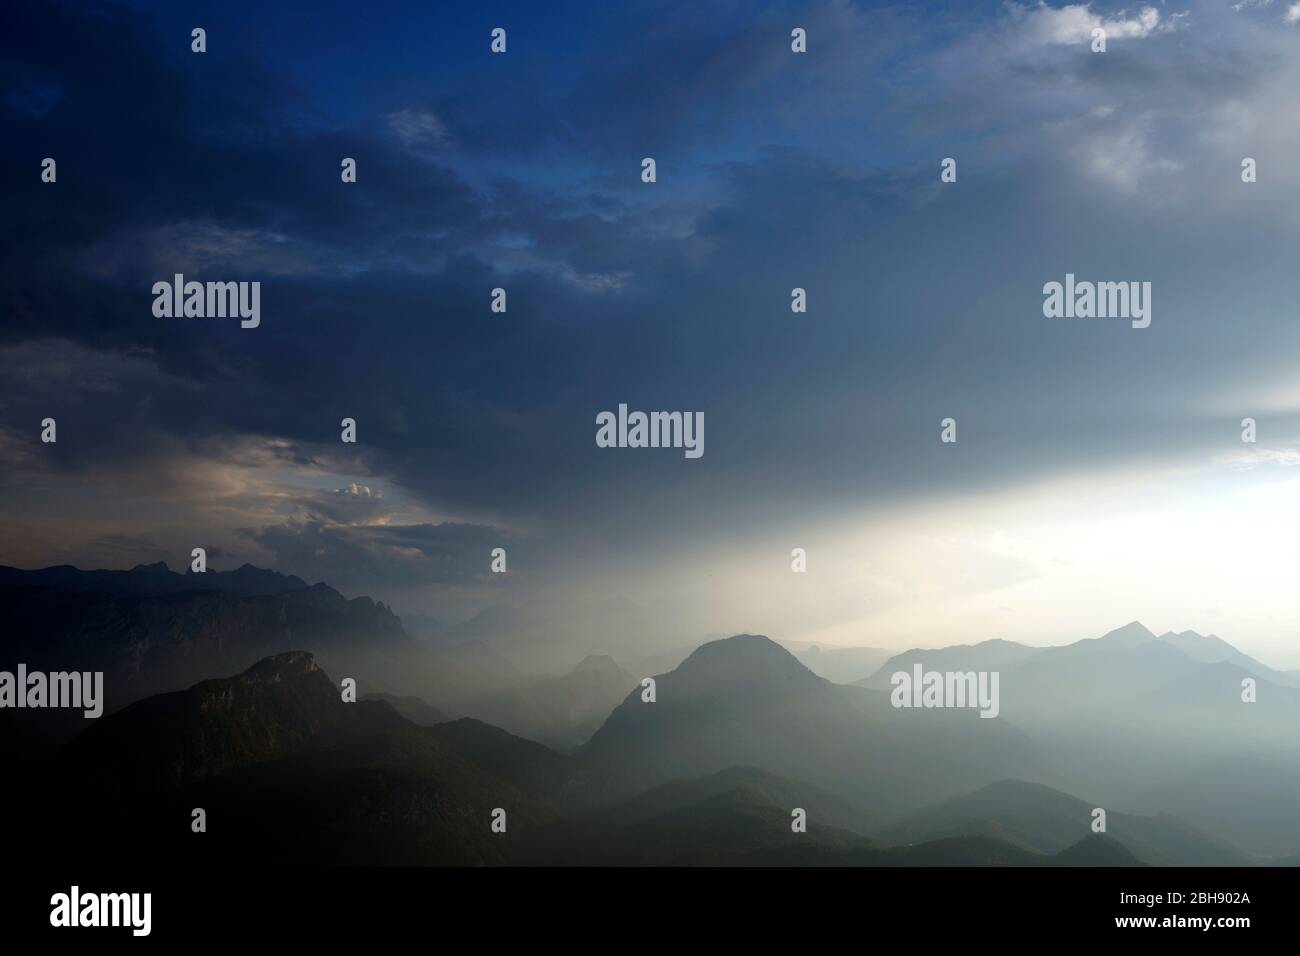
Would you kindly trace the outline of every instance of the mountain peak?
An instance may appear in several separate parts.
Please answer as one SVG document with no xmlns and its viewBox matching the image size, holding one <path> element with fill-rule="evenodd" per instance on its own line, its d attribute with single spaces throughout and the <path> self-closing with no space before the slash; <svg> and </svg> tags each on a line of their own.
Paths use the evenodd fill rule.
<svg viewBox="0 0 1300 956">
<path fill-rule="evenodd" d="M 1104 834 L 1093 833 L 1082 838 L 1076 843 L 1054 855 L 1051 859 L 1050 865 L 1076 867 L 1141 867 L 1146 865 L 1120 842 Z"/>
<path fill-rule="evenodd" d="M 391 706 L 375 703 L 345 704 L 337 688 L 308 651 L 291 651 L 264 658 L 235 676 L 201 681 L 188 689 L 147 697 L 103 718 L 73 741 L 70 749 L 125 791 L 150 787 L 167 789 L 189 785 L 239 767 L 301 751 L 323 736 L 338 740 L 344 735 L 371 733 L 407 723 Z"/>
<path fill-rule="evenodd" d="M 1239 650 L 1231 644 L 1214 634 L 1206 635 L 1190 630 L 1176 633 L 1171 631 L 1159 636 L 1158 640 L 1175 648 L 1191 659 L 1205 663 L 1227 662 L 1252 672 L 1272 675 L 1276 673 L 1271 668 Z"/>
<path fill-rule="evenodd" d="M 583 658 L 574 669 L 573 673 L 605 673 L 622 672 L 620 668 L 612 656 L 592 654 Z"/>
<path fill-rule="evenodd" d="M 697 648 L 686 660 L 696 660 L 719 659 L 744 655 L 752 657 L 763 656 L 773 660 L 782 659 L 795 660 L 789 652 L 764 635 L 746 634 L 739 634 L 731 637 L 710 641 Z"/>
<path fill-rule="evenodd" d="M 314 673 L 320 669 L 313 655 L 306 651 L 296 650 L 273 655 L 258 661 L 239 676 L 244 678 L 261 679 L 271 675 L 282 676 L 280 675 Z"/>
<path fill-rule="evenodd" d="M 1138 621 L 1134 620 L 1124 626 L 1111 631 L 1097 640 L 1117 644 L 1121 644 L 1130 646 L 1145 641 L 1157 639 L 1153 633 Z"/>
<path fill-rule="evenodd" d="M 675 693 L 689 697 L 727 696 L 734 692 L 747 695 L 765 690 L 798 691 L 830 685 L 802 664 L 788 651 L 764 635 L 742 634 L 705 643 L 696 649 L 671 672 L 660 676 L 662 682 L 671 683 Z"/>
</svg>

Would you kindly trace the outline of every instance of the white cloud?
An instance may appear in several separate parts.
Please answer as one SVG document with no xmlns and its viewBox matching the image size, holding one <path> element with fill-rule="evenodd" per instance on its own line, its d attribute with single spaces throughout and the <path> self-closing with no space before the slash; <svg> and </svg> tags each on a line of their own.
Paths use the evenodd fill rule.
<svg viewBox="0 0 1300 956">
<path fill-rule="evenodd" d="M 1135 122 L 1128 125 L 1101 131 L 1078 142 L 1078 156 L 1082 161 L 1085 174 L 1116 190 L 1132 194 L 1142 188 L 1145 177 L 1163 175 L 1181 170 L 1182 164 L 1174 160 L 1152 155 L 1150 142 L 1141 122 Z"/>
<path fill-rule="evenodd" d="M 402 109 L 389 114 L 385 118 L 389 127 L 407 147 L 420 146 L 440 148 L 452 145 L 453 139 L 442 120 L 433 111 L 425 110 Z"/>
<path fill-rule="evenodd" d="M 1022 36 L 1025 42 L 1034 46 L 1067 45 L 1091 42 L 1093 29 L 1104 28 L 1108 40 L 1143 38 L 1155 32 L 1172 28 L 1172 21 L 1168 21 L 1162 26 L 1159 12 L 1153 7 L 1145 7 L 1134 17 L 1128 17 L 1122 12 L 1116 19 L 1105 20 L 1091 10 L 1090 4 L 1078 4 L 1055 8 L 1040 2 L 1036 8 L 1012 7 L 1013 14 L 1022 22 Z"/>
<path fill-rule="evenodd" d="M 1272 465 L 1287 467 L 1300 466 L 1300 449 L 1292 448 L 1282 448 L 1274 449 L 1263 448 L 1238 451 L 1229 455 L 1220 456 L 1214 459 L 1215 464 L 1224 465 L 1235 470 L 1249 470 L 1259 466 Z"/>
<path fill-rule="evenodd" d="M 1286 10 L 1283 15 L 1284 22 L 1289 25 L 1294 25 L 1300 21 L 1300 2 L 1296 2 L 1291 4 Z"/>
<path fill-rule="evenodd" d="M 378 499 L 382 499 L 383 495 L 382 490 L 377 489 L 373 491 L 369 486 L 359 484 L 355 482 L 351 482 L 346 488 L 336 489 L 336 494 L 343 494 L 353 496 L 363 496 L 368 498 L 372 497 Z"/>
</svg>

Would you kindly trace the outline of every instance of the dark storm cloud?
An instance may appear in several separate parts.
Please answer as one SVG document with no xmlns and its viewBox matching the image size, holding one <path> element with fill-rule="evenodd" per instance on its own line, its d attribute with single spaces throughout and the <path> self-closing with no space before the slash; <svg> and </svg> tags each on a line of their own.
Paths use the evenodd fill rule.
<svg viewBox="0 0 1300 956">
<path fill-rule="evenodd" d="M 475 61 L 461 79 L 412 85 L 407 102 L 338 124 L 300 83 L 230 40 L 201 57 L 126 9 L 17 5 L 6 8 L 0 123 L 17 148 L 0 153 L 0 179 L 13 225 L 0 240 L 5 354 L 34 372 L 2 384 L 5 434 L 31 438 L 41 417 L 55 413 L 68 440 L 42 451 L 44 464 L 85 473 L 193 454 L 230 462 L 251 435 L 283 465 L 393 481 L 445 513 L 549 523 L 556 534 L 592 532 L 615 542 L 722 534 L 780 509 L 816 511 L 848 501 L 947 491 L 1214 444 L 1203 399 L 1250 367 L 1276 367 L 1297 343 L 1294 326 L 1265 320 L 1289 309 L 1287 244 L 1257 243 L 1241 257 L 1259 216 L 1204 207 L 1234 181 L 1237 144 L 1206 146 L 1194 124 L 1237 96 L 1257 95 L 1283 48 L 1233 33 L 1218 57 L 1175 32 L 1117 43 L 1104 71 L 1078 49 L 1035 46 L 1024 17 L 973 19 L 962 42 L 933 43 L 947 28 L 922 16 L 832 4 L 780 7 L 753 19 L 701 8 L 656 17 L 645 30 L 608 9 L 569 72 L 537 66 L 541 37 L 518 43 L 520 70 Z M 339 498 L 308 499 L 290 522 L 245 532 L 303 577 L 456 582 L 455 554 L 478 567 L 488 531 L 468 542 L 371 525 Z M 1040 287 L 1067 272 L 1156 283 L 1153 329 L 1043 322 Z M 594 446 L 595 414 L 618 405 L 706 412 L 705 458 L 600 451 Z M 148 286 L 183 267 L 188 278 L 261 279 L 263 324 L 253 331 L 226 320 L 157 320 Z M 945 134 L 968 146 L 956 188 L 936 183 Z M 939 458 L 938 421 L 960 419 L 962 469 Z M 793 15 L 809 27 L 816 56 L 792 64 L 787 33 Z M 642 189 L 635 165 L 647 153 L 664 157 L 660 183 Z M 521 165 L 518 176 L 474 175 L 478 159 Z M 908 134 L 881 139 L 881 115 L 906 117 Z M 59 158 L 58 186 L 38 182 L 39 160 Z M 341 157 L 358 158 L 359 183 L 339 183 Z M 792 287 L 809 289 L 809 314 L 789 312 Z M 358 445 L 339 443 L 341 418 L 358 420 Z M 509 313 L 489 312 L 489 291 L 508 288 Z M 1256 143 L 1277 169 L 1286 151 Z M 1224 318 L 1246 313 L 1251 336 Z M 617 26 L 619 44 L 593 41 Z"/>
</svg>

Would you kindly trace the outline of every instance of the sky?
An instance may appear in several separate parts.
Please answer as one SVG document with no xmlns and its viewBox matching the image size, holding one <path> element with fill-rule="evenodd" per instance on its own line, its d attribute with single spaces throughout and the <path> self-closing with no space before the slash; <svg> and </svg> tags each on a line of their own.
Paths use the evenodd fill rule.
<svg viewBox="0 0 1300 956">
<path fill-rule="evenodd" d="M 203 545 L 213 566 L 264 565 L 452 623 L 497 604 L 554 611 L 631 600 L 658 617 L 668 642 L 746 631 L 787 639 L 905 648 L 1004 638 L 1042 644 L 1089 638 L 1138 618 L 1154 630 L 1212 631 L 1276 667 L 1300 668 L 1296 547 L 1300 521 L 1300 331 L 1295 251 L 1300 225 L 1300 4 L 1279 1 L 1130 4 L 938 3 L 26 3 L 0 10 L 0 454 L 0 564 L 125 567 L 162 560 L 179 569 Z M 180 271 L 192 280 L 261 281 L 261 323 L 154 316 L 151 285 Z M 596 447 L 596 414 L 618 408 L 704 412 L 706 452 Z M 1043 286 L 1070 273 L 1082 280 L 1151 282 L 1151 323 L 1043 316 Z M 507 549 L 508 573 L 490 572 L 494 547 Z M 357 159 L 357 182 L 340 181 L 341 158 Z M 342 418 L 356 419 L 358 442 L 340 442 Z M 57 420 L 57 443 L 39 441 L 44 417 Z M 207 52 L 190 52 L 192 28 L 207 30 Z M 807 313 L 791 312 L 793 288 L 807 289 Z M 790 51 L 793 28 L 807 30 L 807 53 Z M 43 158 L 57 159 L 57 182 L 41 182 Z M 493 28 L 506 29 L 506 53 L 490 52 Z M 790 570 L 795 547 L 807 549 L 807 573 Z M 958 441 L 940 442 L 941 420 L 952 417 Z M 509 294 L 504 315 L 489 308 L 496 287 Z M 642 182 L 642 158 L 656 159 L 657 181 Z M 1257 420 L 1257 442 L 1242 442 L 1244 417 Z M 1242 182 L 1243 158 L 1256 160 L 1257 182 Z"/>
</svg>

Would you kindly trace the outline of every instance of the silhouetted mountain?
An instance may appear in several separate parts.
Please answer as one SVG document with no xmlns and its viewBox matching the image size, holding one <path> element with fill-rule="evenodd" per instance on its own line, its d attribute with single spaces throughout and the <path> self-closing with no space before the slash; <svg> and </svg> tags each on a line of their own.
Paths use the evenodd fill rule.
<svg viewBox="0 0 1300 956">
<path fill-rule="evenodd" d="M 631 865 L 704 863 L 721 854 L 737 853 L 794 842 L 855 846 L 867 842 L 862 835 L 871 825 L 870 815 L 836 796 L 811 785 L 785 779 L 753 767 L 735 767 L 694 780 L 677 780 L 652 789 L 624 803 L 566 821 L 542 831 L 526 858 L 536 862 Z M 794 808 L 805 810 L 807 833 L 795 833 L 791 827 Z"/>
<path fill-rule="evenodd" d="M 457 711 L 499 726 L 513 733 L 559 749 L 571 749 L 586 741 L 638 682 L 607 656 L 588 656 L 567 676 L 525 685 L 465 700 L 456 707 Z"/>
<path fill-rule="evenodd" d="M 402 613 L 401 620 L 403 627 L 408 634 L 414 638 L 430 640 L 436 640 L 442 634 L 444 627 L 442 623 L 431 615 L 420 613 Z"/>
<path fill-rule="evenodd" d="M 810 785 L 788 780 L 752 767 L 736 767 L 700 779 L 675 781 L 652 789 L 624 803 L 544 828 L 526 851 L 525 861 L 592 865 L 684 865 L 716 862 L 730 855 L 792 843 L 843 846 L 867 845 L 868 841 L 861 834 L 871 822 L 864 812 L 835 796 Z M 793 809 L 805 810 L 807 833 L 792 831 Z"/>
<path fill-rule="evenodd" d="M 474 719 L 462 718 L 429 728 L 429 737 L 443 743 L 451 749 L 540 802 L 562 799 L 569 800 L 571 812 L 579 812 L 587 807 L 589 800 L 587 794 L 581 791 L 584 783 L 582 771 L 570 758 L 563 756 L 536 742 L 515 736 L 502 729 Z"/>
<path fill-rule="evenodd" d="M 592 655 L 609 655 L 620 661 L 634 661 L 670 648 L 676 643 L 662 613 L 648 610 L 625 598 L 616 597 L 592 603 L 566 606 L 563 614 L 550 614 L 530 608 L 495 606 L 487 608 L 470 620 L 445 628 L 437 638 L 448 646 L 468 640 L 479 641 L 508 660 L 521 671 L 541 676 L 562 676 L 573 661 Z"/>
<path fill-rule="evenodd" d="M 1142 637 L 1146 630 L 1134 626 L 1103 638 L 1048 649 L 1001 674 L 1002 714 L 1025 727 L 1033 727 L 1035 739 L 1054 753 L 1066 755 L 1058 787 L 1070 791 L 1087 791 L 1099 800 L 1123 806 L 1162 781 L 1205 762 L 1249 751 L 1295 755 L 1295 727 L 1300 724 L 1300 689 L 1271 683 L 1229 662 L 1206 663 L 1194 660 L 1168 642 Z M 1257 702 L 1242 701 L 1244 679 L 1257 681 Z"/>
<path fill-rule="evenodd" d="M 709 641 L 702 640 L 682 645 L 675 646 L 671 648 L 640 659 L 634 666 L 633 671 L 637 678 L 670 672 L 674 670 L 701 646 Z"/>
<path fill-rule="evenodd" d="M 893 658 L 860 686 L 888 689 L 892 674 L 919 662 L 929 671 L 999 672 L 1001 717 L 1031 731 L 1035 744 L 1056 757 L 1054 772 L 1034 778 L 1067 791 L 1087 791 L 1103 802 L 1129 806 L 1162 783 L 1198 765 L 1249 751 L 1269 754 L 1280 763 L 1300 767 L 1293 729 L 1300 721 L 1300 693 L 1288 675 L 1268 669 L 1222 640 L 1187 632 L 1158 638 L 1136 620 L 1107 634 L 1061 646 L 1037 648 L 1001 641 L 931 650 L 912 650 Z M 1257 681 L 1257 702 L 1242 701 L 1242 683 L 1247 677 Z M 1202 820 L 1215 812 L 1210 802 L 1205 815 L 1182 812 Z"/>
<path fill-rule="evenodd" d="M 822 847 L 870 845 L 864 837 L 823 824 L 812 823 L 808 834 L 793 833 L 791 808 L 771 804 L 760 790 L 742 786 L 721 791 L 694 804 L 673 809 L 656 816 L 637 821 L 586 843 L 581 862 L 632 865 L 712 865 L 726 862 L 729 857 L 771 847 L 805 843 Z"/>
<path fill-rule="evenodd" d="M 393 660 L 409 642 L 391 610 L 364 597 L 348 600 L 325 584 L 291 588 L 278 593 L 243 596 L 206 587 L 143 595 L 127 593 L 144 581 L 201 579 L 206 585 L 228 581 L 237 587 L 249 587 L 258 580 L 292 580 L 246 567 L 225 577 L 216 572 L 181 577 L 156 564 L 131 572 L 77 572 L 73 569 L 9 573 L 0 584 L 0 595 L 10 626 L 0 646 L 0 660 L 42 670 L 92 670 L 105 672 L 106 708 L 111 711 L 147 695 L 183 688 L 207 677 L 242 670 L 267 655 L 307 648 L 348 676 L 369 675 L 386 669 L 402 671 Z M 108 593 L 95 585 L 114 575 L 126 576 L 111 579 L 123 594 Z"/>
<path fill-rule="evenodd" d="M 494 605 L 484 609 L 470 619 L 444 628 L 440 637 L 448 644 L 455 644 L 467 641 L 479 641 L 490 646 L 502 636 L 529 631 L 540 626 L 536 618 L 522 609 L 503 605 Z"/>
<path fill-rule="evenodd" d="M 407 677 L 406 686 L 421 688 L 421 694 L 446 712 L 462 714 L 465 702 L 481 696 L 523 686 L 530 681 L 511 662 L 482 641 L 471 639 L 453 645 L 431 644 L 423 647 L 424 653 L 417 657 Z"/>
<path fill-rule="evenodd" d="M 787 779 L 754 767 L 733 767 L 708 776 L 687 780 L 676 780 L 652 789 L 617 807 L 600 813 L 600 818 L 611 826 L 624 826 L 692 805 L 728 792 L 744 790 L 754 794 L 766 804 L 784 809 L 786 818 L 785 830 L 789 830 L 790 811 L 797 807 L 805 810 L 810 828 L 824 826 L 861 835 L 870 835 L 876 818 L 867 811 L 815 786 Z"/>
<path fill-rule="evenodd" d="M 958 836 L 988 836 L 1040 854 L 1061 853 L 1089 834 L 1095 805 L 1039 784 L 1009 779 L 916 811 L 875 834 L 883 844 L 910 844 Z M 1195 866 L 1244 865 L 1247 861 L 1238 853 L 1185 822 L 1171 816 L 1141 817 L 1107 810 L 1107 832 L 1142 861 L 1150 864 Z"/>
<path fill-rule="evenodd" d="M 1276 683 L 1300 687 L 1300 683 L 1292 673 L 1274 670 L 1252 657 L 1243 653 L 1216 635 L 1202 635 L 1189 630 L 1177 633 L 1170 632 L 1160 635 L 1157 639 L 1172 645 L 1194 660 L 1206 663 L 1229 662 L 1245 671 Z"/>
<path fill-rule="evenodd" d="M 576 795 L 571 762 L 534 743 L 474 721 L 457 721 L 419 729 L 382 701 L 343 702 L 337 687 L 307 654 L 291 653 L 264 660 L 237 677 L 203 682 L 185 691 L 151 697 L 103 719 L 66 749 L 52 765 L 58 773 L 51 793 L 38 806 L 56 821 L 73 812 L 82 824 L 67 840 L 100 851 L 205 863 L 393 864 L 477 864 L 506 862 L 516 841 L 570 807 L 586 809 Z M 207 812 L 208 834 L 190 833 L 190 810 L 198 806 Z M 491 832 L 492 813 L 497 807 L 507 811 L 507 834 Z M 83 796 L 93 786 L 95 801 Z"/>
<path fill-rule="evenodd" d="M 418 697 L 412 696 L 399 697 L 391 694 L 376 692 L 363 695 L 363 700 L 381 701 L 390 705 L 405 719 L 418 726 L 429 726 L 449 720 L 448 716 Z"/>
<path fill-rule="evenodd" d="M 1146 865 L 1118 841 L 1104 834 L 1089 834 L 1071 846 L 1059 852 L 1051 858 L 1050 865 L 1077 867 L 1137 867 Z"/>
<path fill-rule="evenodd" d="M 71 566 L 56 566 L 43 569 L 29 570 L 0 566 L 0 592 L 20 587 L 37 588 L 48 587 L 66 591 L 99 591 L 119 597 L 154 597 L 191 591 L 217 591 L 242 597 L 278 594 L 306 589 L 308 585 L 299 578 L 245 564 L 236 570 L 220 571 L 212 569 L 199 574 L 189 570 L 183 574 L 171 571 L 163 561 L 148 565 L 139 565 L 129 570 L 81 570 Z"/>
<path fill-rule="evenodd" d="M 926 670 L 943 671 L 998 671 L 1023 661 L 1038 653 L 1042 649 L 1000 639 L 994 639 L 971 645 L 957 645 L 934 649 L 913 649 L 891 657 L 869 676 L 855 682 L 859 686 L 877 689 L 890 689 L 892 674 L 901 671 L 910 673 L 917 662 Z"/>
<path fill-rule="evenodd" d="M 1086 652 L 1100 648 L 1112 649 L 1131 649 L 1151 640 L 1155 639 L 1155 635 L 1138 621 L 1132 621 L 1122 627 L 1113 630 L 1098 638 L 1086 638 L 1060 648 L 1053 649 L 1067 653 Z"/>
<path fill-rule="evenodd" d="M 305 750 L 322 738 L 334 738 L 346 733 L 374 733 L 406 723 L 389 705 L 376 702 L 342 703 L 341 694 L 308 653 L 292 652 L 265 659 L 238 676 L 205 681 L 186 690 L 147 698 L 95 722 L 66 749 L 67 758 L 106 787 L 145 792 L 175 789 L 240 768 Z"/>
<path fill-rule="evenodd" d="M 1041 762 L 1025 735 L 1007 721 L 980 719 L 974 710 L 898 710 L 889 705 L 888 694 L 830 683 L 802 666 L 789 653 L 765 637 L 743 635 L 703 645 L 671 673 L 657 677 L 656 703 L 643 702 L 640 688 L 628 696 L 582 750 L 583 758 L 632 789 L 642 789 L 678 778 L 703 776 L 737 765 L 757 766 L 776 774 L 819 786 L 887 814 L 937 794 L 951 795 L 1009 774 L 1033 774 Z"/>
<path fill-rule="evenodd" d="M 865 840 L 850 846 L 830 846 L 808 842 L 802 843 L 792 842 L 776 847 L 735 854 L 711 862 L 726 865 L 759 866 L 888 867 L 927 867 L 948 866 L 971 867 L 1014 866 L 1024 867 L 1050 865 L 1051 859 L 988 837 L 961 837 L 904 847 L 881 848 Z"/>
<path fill-rule="evenodd" d="M 588 656 L 570 674 L 541 680 L 521 673 L 489 640 L 462 626 L 455 641 L 411 639 L 384 605 L 246 566 L 234 572 L 179 576 L 159 565 L 127 572 L 0 569 L 0 593 L 8 618 L 0 670 L 21 660 L 34 670 L 104 670 L 107 715 L 95 723 L 70 710 L 0 711 L 0 749 L 13 776 L 36 782 L 0 797 L 6 818 L 28 820 L 22 839 L 62 832 L 60 821 L 76 817 L 102 851 L 215 861 L 410 863 L 592 862 L 853 865 L 1231 865 L 1248 861 L 1225 840 L 1241 841 L 1259 859 L 1295 856 L 1300 840 L 1289 797 L 1300 785 L 1300 690 L 1268 679 L 1267 669 L 1220 640 L 1187 632 L 1157 638 L 1136 622 L 1100 638 L 1038 649 L 1003 641 L 897 655 L 881 669 L 998 670 L 1001 716 L 985 721 L 974 708 L 894 708 L 888 690 L 831 683 L 768 638 L 746 635 L 703 643 L 656 680 L 654 702 L 642 701 L 641 673 L 626 673 L 608 656 Z M 1109 841 L 1087 841 L 1093 805 L 1107 807 Z M 212 839 L 188 832 L 190 810 L 207 809 Z M 338 683 L 355 678 L 362 701 L 343 703 Z M 513 617 L 498 612 L 476 623 L 489 635 Z M 44 757 L 63 735 L 85 731 L 52 761 Z M 789 829 L 794 806 L 808 811 L 807 834 Z M 509 814 L 506 835 L 489 827 L 496 807 Z M 191 577 L 227 584 L 233 591 L 184 586 Z M 1242 701 L 1244 678 L 1256 680 L 1256 702 Z M 1142 809 L 1152 817 L 1117 813 L 1112 806 Z M 878 832 L 872 820 L 897 820 Z"/>
<path fill-rule="evenodd" d="M 0 567 L 0 598 L 10 625 L 0 643 L 0 665 L 24 662 L 33 670 L 92 670 L 105 672 L 105 708 L 110 712 L 143 697 L 187 687 L 202 679 L 243 670 L 263 657 L 295 649 L 309 650 L 331 672 L 356 679 L 361 694 L 379 692 L 420 697 L 440 708 L 468 697 L 519 685 L 524 679 L 509 662 L 481 642 L 469 640 L 448 648 L 410 639 L 391 609 L 364 596 L 349 600 L 323 583 L 307 587 L 300 580 L 247 566 L 231 572 L 178 575 L 159 563 L 125 572 L 55 568 L 32 572 Z M 27 746 L 47 745 L 83 728 L 66 715 L 20 716 L 3 720 Z"/>
<path fill-rule="evenodd" d="M 1017 867 L 1099 867 L 1144 866 L 1118 842 L 1102 835 L 1091 835 L 1057 854 L 1049 855 L 1037 854 L 993 838 L 980 836 L 949 838 L 903 847 L 882 848 L 868 844 L 845 846 L 789 843 L 778 847 L 737 854 L 715 862 L 749 866 L 763 866 L 976 867 L 1012 866 Z"/>
</svg>

